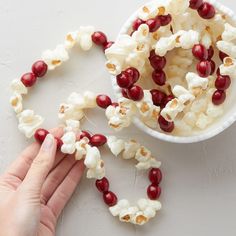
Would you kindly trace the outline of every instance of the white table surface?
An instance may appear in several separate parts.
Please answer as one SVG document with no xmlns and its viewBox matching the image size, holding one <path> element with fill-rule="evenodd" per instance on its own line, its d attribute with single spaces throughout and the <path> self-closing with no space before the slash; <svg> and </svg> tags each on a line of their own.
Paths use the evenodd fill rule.
<svg viewBox="0 0 236 236">
<path fill-rule="evenodd" d="M 208 141 L 196 144 L 185 145 L 165 143 L 147 136 L 134 127 L 130 128 L 119 134 L 122 137 L 134 137 L 151 149 L 156 156 L 163 162 L 162 168 L 164 175 L 164 180 L 162 184 L 163 192 L 161 199 L 163 209 L 156 218 L 144 227 L 137 227 L 120 223 L 117 219 L 111 216 L 94 186 L 94 182 L 84 179 L 60 219 L 56 235 L 63 236 L 119 235 L 139 236 L 143 235 L 150 236 L 158 235 L 165 236 L 223 236 L 236 236 L 236 182 L 236 124 L 220 135 Z M 9 83 L 15 78 L 28 71 L 32 62 L 39 58 L 42 51 L 48 48 L 52 49 L 62 41 L 66 32 L 76 29 L 81 25 L 94 25 L 98 29 L 105 31 L 111 39 L 115 38 L 120 28 L 127 18 L 145 0 L 122 0 L 118 1 L 110 0 L 85 0 L 49 1 L 45 0 L 37 1 L 23 0 L 19 1 L 7 0 L 0 0 L 0 7 L 0 90 L 0 171 L 2 172 L 27 144 L 26 140 L 18 131 L 15 117 L 8 103 L 9 95 Z M 100 93 L 112 93 L 109 76 L 104 67 L 104 58 L 97 48 L 87 54 L 83 54 L 76 50 L 71 57 L 71 61 L 44 79 L 31 91 L 26 104 L 40 114 L 47 118 L 45 128 L 55 127 L 57 123 L 57 114 L 58 104 L 63 101 L 73 91 L 83 91 L 87 89 Z M 111 182 L 111 187 L 119 196 L 135 200 L 145 196 L 146 187 L 148 182 L 145 174 L 137 173 L 132 163 L 127 163 L 114 157 L 104 151 L 104 158 L 107 168 L 107 174 Z M 111 130 L 107 128 L 102 111 L 96 113 L 92 112 L 88 114 L 90 121 L 86 125 L 91 131 L 110 134 Z M 234 0 L 225 0 L 224 3 L 236 11 Z"/>
</svg>

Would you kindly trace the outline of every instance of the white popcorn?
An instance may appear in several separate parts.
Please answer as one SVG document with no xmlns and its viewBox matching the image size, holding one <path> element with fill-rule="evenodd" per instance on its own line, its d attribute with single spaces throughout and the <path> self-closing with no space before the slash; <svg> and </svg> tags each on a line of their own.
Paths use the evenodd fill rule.
<svg viewBox="0 0 236 236">
<path fill-rule="evenodd" d="M 122 210 L 121 211 L 119 215 L 119 218 L 121 222 L 124 222 L 129 223 L 127 222 L 132 222 L 132 220 L 135 216 L 138 211 L 139 211 L 138 207 L 134 206 L 130 206 L 132 207 L 126 208 Z"/>
<path fill-rule="evenodd" d="M 17 114 L 18 114 L 23 111 L 22 96 L 20 94 L 16 93 L 12 96 L 11 95 L 10 102 L 10 103 L 16 113 Z"/>
<path fill-rule="evenodd" d="M 48 65 L 48 69 L 51 70 L 53 70 L 57 67 L 61 65 L 61 64 L 69 59 L 69 56 L 67 51 L 64 45 L 58 45 L 55 50 L 46 50 L 42 55 L 42 60 Z"/>
<path fill-rule="evenodd" d="M 194 101 L 191 106 L 191 108 L 190 108 L 192 112 L 197 113 L 205 112 L 207 107 L 208 101 L 208 97 L 204 95 L 205 96 L 202 96 Z"/>
<path fill-rule="evenodd" d="M 130 204 L 128 200 L 124 199 L 123 199 L 119 201 L 118 202 L 115 206 L 110 207 L 109 210 L 113 216 L 118 216 L 122 210 L 127 209 L 130 207 Z"/>
<path fill-rule="evenodd" d="M 82 49 L 82 50 L 86 51 L 90 50 L 93 44 L 92 37 L 91 37 L 94 32 L 95 32 L 95 28 L 92 26 L 85 26 L 87 27 L 81 26 L 78 33 L 78 37 L 77 40 L 79 44 Z"/>
<path fill-rule="evenodd" d="M 141 162 L 139 162 L 136 166 L 137 169 L 140 170 L 147 170 L 151 168 L 160 168 L 161 164 L 162 163 L 158 161 L 154 158 L 153 157 L 149 158 L 147 161 Z"/>
<path fill-rule="evenodd" d="M 236 76 L 236 60 L 229 57 L 227 57 L 224 59 L 224 63 L 221 65 L 220 66 L 220 73 L 223 75 L 228 75 L 233 78 L 235 78 Z"/>
<path fill-rule="evenodd" d="M 218 41 L 217 44 L 217 48 L 221 51 L 227 54 L 228 55 L 233 58 L 236 58 L 236 45 L 234 43 L 225 41 Z"/>
<path fill-rule="evenodd" d="M 188 72 L 186 75 L 186 80 L 188 84 L 188 88 L 191 93 L 196 96 L 197 96 L 202 93 L 203 90 L 207 89 L 208 85 L 208 78 L 203 78 L 199 76 L 195 73 L 191 72 Z"/>
<path fill-rule="evenodd" d="M 194 127 L 197 121 L 197 115 L 193 112 L 189 111 L 191 112 L 188 112 L 184 115 L 183 120 L 186 124 L 192 127 Z"/>
<path fill-rule="evenodd" d="M 187 0 L 169 0 L 168 3 L 167 8 L 167 12 L 168 12 L 172 15 L 180 15 L 184 13 L 188 9 L 189 5 L 189 1 Z"/>
<path fill-rule="evenodd" d="M 11 89 L 14 93 L 19 94 L 21 95 L 26 94 L 28 93 L 28 89 L 27 88 L 20 80 L 16 79 L 12 81 L 11 84 Z"/>
<path fill-rule="evenodd" d="M 70 49 L 74 47 L 77 42 L 78 38 L 78 31 L 73 31 L 75 32 L 69 32 L 66 36 L 65 43 L 65 47 L 68 49 Z"/>
<path fill-rule="evenodd" d="M 121 139 L 119 139 L 114 136 L 110 136 L 107 138 L 107 142 L 108 146 L 113 154 L 116 156 L 117 156 L 124 150 L 125 146 L 125 142 Z"/>
<path fill-rule="evenodd" d="M 96 168 L 98 162 L 101 158 L 100 152 L 98 148 L 96 147 L 92 147 L 89 145 L 86 146 L 86 151 L 87 151 L 84 163 L 88 169 L 91 169 Z"/>
<path fill-rule="evenodd" d="M 231 25 L 228 23 L 227 23 L 223 26 L 225 26 L 224 33 L 223 31 L 222 37 L 223 41 L 230 42 L 236 39 L 236 28 Z"/>
<path fill-rule="evenodd" d="M 131 141 L 125 142 L 124 151 L 122 155 L 123 158 L 126 159 L 130 159 L 135 158 L 135 156 L 137 152 L 140 147 L 140 145 L 137 141 L 133 140 L 129 140 Z"/>
<path fill-rule="evenodd" d="M 85 158 L 87 153 L 86 147 L 89 142 L 89 139 L 85 137 L 79 141 L 75 143 L 76 152 L 75 157 L 76 160 L 80 160 Z"/>
<path fill-rule="evenodd" d="M 202 36 L 200 41 L 202 45 L 203 44 L 207 49 L 212 45 L 212 41 L 210 33 L 207 31 L 205 31 Z"/>
<path fill-rule="evenodd" d="M 80 121 L 71 119 L 67 120 L 66 121 L 66 127 L 64 129 L 65 132 L 69 132 L 74 131 L 72 132 L 77 133 L 80 129 Z"/>
<path fill-rule="evenodd" d="M 145 21 L 151 18 L 155 18 L 156 16 L 160 14 L 163 15 L 165 12 L 165 7 L 164 1 L 160 1 L 158 2 L 153 2 L 144 6 L 143 7 L 139 9 L 138 13 L 138 17 L 143 20 Z"/>
<path fill-rule="evenodd" d="M 19 122 L 18 128 L 27 138 L 31 138 L 34 134 L 37 129 L 41 126 L 44 120 L 41 116 L 37 115 L 35 115 L 33 110 L 25 110 L 23 111 L 17 115 Z"/>
<path fill-rule="evenodd" d="M 132 52 L 134 53 L 130 53 L 126 59 L 126 64 L 130 66 L 130 67 L 141 68 L 144 66 L 145 62 L 144 57 L 145 57 L 143 53 L 141 52 L 142 53 L 138 52 Z"/>
<path fill-rule="evenodd" d="M 178 99 L 182 104 L 187 105 L 187 104 L 195 99 L 195 96 L 191 94 L 188 90 L 183 87 L 179 85 L 176 85 L 173 89 L 173 91 L 172 91 L 175 97 L 178 98 Z"/>
<path fill-rule="evenodd" d="M 177 42 L 176 41 L 176 37 L 178 36 L 174 35 L 172 35 L 168 37 L 164 37 L 160 38 L 160 39 L 156 44 L 155 49 L 155 53 L 160 56 L 165 56 L 168 51 L 170 51 L 175 48 L 175 46 Z"/>
<path fill-rule="evenodd" d="M 137 161 L 142 162 L 146 161 L 151 158 L 151 154 L 150 150 L 149 150 L 146 148 L 142 146 L 142 147 L 139 148 L 136 153 L 135 158 Z"/>
<path fill-rule="evenodd" d="M 176 98 L 167 103 L 166 107 L 161 111 L 161 116 L 163 116 L 166 120 L 171 122 L 174 121 L 178 114 L 183 111 L 185 106 L 184 105 L 179 99 Z"/>
<path fill-rule="evenodd" d="M 86 90 L 83 94 L 85 106 L 85 108 L 95 108 L 97 105 L 96 100 L 96 96 L 93 92 L 87 91 Z"/>
<path fill-rule="evenodd" d="M 140 26 L 137 31 L 136 31 L 132 34 L 132 38 L 137 42 L 140 43 L 149 43 L 150 39 L 149 32 L 149 28 L 147 24 L 144 24 L 140 25 Z"/>
<path fill-rule="evenodd" d="M 107 60 L 107 62 L 105 64 L 106 68 L 110 74 L 115 75 L 117 75 L 121 73 L 122 71 L 122 69 L 124 62 L 121 63 L 120 61 L 114 58 L 114 59 Z M 107 48 L 106 52 L 108 50 Z"/>
<path fill-rule="evenodd" d="M 196 124 L 197 127 L 203 130 L 204 129 L 212 122 L 212 118 L 208 116 L 203 113 L 201 113 L 198 117 Z"/>
<path fill-rule="evenodd" d="M 77 109 L 77 107 L 73 105 L 69 104 L 66 104 L 64 103 L 60 105 L 58 116 L 59 119 L 65 122 L 65 121 L 70 119 L 73 120 L 80 120 L 84 117 L 84 113 L 82 109 Z"/>
<path fill-rule="evenodd" d="M 143 117 L 142 120 L 144 123 L 144 124 L 153 129 L 157 128 L 158 127 L 158 123 L 157 120 L 160 114 L 160 107 L 156 106 L 153 105 L 151 114 L 149 114 L 151 115 L 147 117 Z"/>
<path fill-rule="evenodd" d="M 200 36 L 198 32 L 196 31 L 191 30 L 187 31 L 184 31 L 178 39 L 179 42 L 176 43 L 179 43 L 180 47 L 184 49 L 188 49 L 192 48 L 195 44 L 199 43 L 199 36 Z"/>
<path fill-rule="evenodd" d="M 173 130 L 177 133 L 175 134 L 189 135 L 191 134 L 193 127 L 182 120 L 179 120 L 179 119 L 175 121 L 175 130 Z"/>
<path fill-rule="evenodd" d="M 208 105 L 206 113 L 209 117 L 214 118 L 216 118 L 222 115 L 223 115 L 224 111 L 222 104 L 221 106 L 218 106 L 214 105 L 211 101 Z"/>
<path fill-rule="evenodd" d="M 91 169 L 88 169 L 87 174 L 87 178 L 92 179 L 92 178 L 97 179 L 103 179 L 101 178 L 105 177 L 105 171 L 104 164 L 103 160 L 99 160 L 96 167 Z"/>
<path fill-rule="evenodd" d="M 63 143 L 62 147 L 61 148 L 62 153 L 68 154 L 72 154 L 74 153 L 76 149 L 75 145 L 76 141 L 76 137 L 75 133 L 71 131 L 72 132 L 68 132 L 63 135 L 61 139 L 62 139 Z"/>
<path fill-rule="evenodd" d="M 83 96 L 81 94 L 74 92 L 72 93 L 71 93 L 67 100 L 67 103 L 75 106 L 80 109 L 84 109 L 85 107 L 85 102 Z"/>
</svg>

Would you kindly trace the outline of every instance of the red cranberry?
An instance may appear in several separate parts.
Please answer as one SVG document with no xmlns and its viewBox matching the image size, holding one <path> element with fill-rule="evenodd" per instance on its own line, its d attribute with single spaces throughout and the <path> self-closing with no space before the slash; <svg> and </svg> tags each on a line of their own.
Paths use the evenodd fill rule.
<svg viewBox="0 0 236 236">
<path fill-rule="evenodd" d="M 220 69 L 219 66 L 216 72 L 217 77 L 218 76 L 222 74 L 220 74 Z"/>
<path fill-rule="evenodd" d="M 165 120 L 162 116 L 159 116 L 158 122 L 160 126 L 161 129 L 165 132 L 171 133 L 174 129 L 174 122 L 170 122 Z"/>
<path fill-rule="evenodd" d="M 154 19 L 155 18 L 151 19 L 148 19 L 146 22 L 147 26 L 148 24 L 149 30 L 150 32 L 154 32 L 158 30 L 159 29 L 161 25 L 160 26 L 160 22 L 158 18 Z"/>
<path fill-rule="evenodd" d="M 165 97 L 162 102 L 161 106 L 162 110 L 167 104 L 168 103 L 175 98 L 173 95 L 169 95 Z"/>
<path fill-rule="evenodd" d="M 229 56 L 225 53 L 221 51 L 219 53 L 219 57 L 223 63 L 224 59 L 225 58 Z"/>
<path fill-rule="evenodd" d="M 98 146 L 103 146 L 107 141 L 107 139 L 104 135 L 100 134 L 97 134 L 93 135 L 90 139 L 90 144 L 93 146 L 100 147 Z"/>
<path fill-rule="evenodd" d="M 107 39 L 106 35 L 102 32 L 100 31 L 96 31 L 98 32 L 94 32 L 92 36 L 92 41 L 97 45 L 102 46 L 107 44 Z"/>
<path fill-rule="evenodd" d="M 104 201 L 109 207 L 113 206 L 117 204 L 117 196 L 113 193 L 114 192 L 108 191 L 104 193 L 103 196 Z"/>
<path fill-rule="evenodd" d="M 158 55 L 157 54 L 156 55 L 155 50 L 151 50 L 150 53 L 149 60 L 154 56 Z"/>
<path fill-rule="evenodd" d="M 216 67 L 216 65 L 214 61 L 212 60 L 210 60 L 211 67 L 211 71 L 210 75 L 213 75 L 215 71 Z"/>
<path fill-rule="evenodd" d="M 190 0 L 190 8 L 197 10 L 202 4 L 203 2 L 203 0 Z"/>
<path fill-rule="evenodd" d="M 55 139 L 57 143 L 57 150 L 61 150 L 62 144 L 63 146 L 63 140 L 62 142 L 61 138 L 55 137 Z"/>
<path fill-rule="evenodd" d="M 212 68 L 211 67 L 211 63 L 208 61 L 200 61 L 197 65 L 197 71 L 199 75 L 199 76 L 204 77 L 208 77 L 211 73 Z"/>
<path fill-rule="evenodd" d="M 129 99 L 128 93 L 127 89 L 122 89 L 121 92 L 123 96 L 124 97 L 128 99 Z"/>
<path fill-rule="evenodd" d="M 150 91 L 152 95 L 152 100 L 154 105 L 158 106 L 162 106 L 160 105 L 162 104 L 164 99 L 166 98 L 166 94 L 161 91 L 157 90 L 158 89 L 154 89 Z"/>
<path fill-rule="evenodd" d="M 90 133 L 86 131 L 82 131 L 79 138 L 82 139 L 86 137 L 87 138 L 90 140 L 91 138 L 91 134 Z"/>
<path fill-rule="evenodd" d="M 172 20 L 172 16 L 169 14 L 165 15 L 161 15 L 157 17 L 159 19 L 160 23 L 161 26 L 165 26 L 169 24 Z"/>
<path fill-rule="evenodd" d="M 195 57 L 200 60 L 207 60 L 208 56 L 208 52 L 204 45 L 200 44 L 195 44 L 193 48 L 192 47 L 192 52 Z"/>
<path fill-rule="evenodd" d="M 139 101 L 140 100 L 144 97 L 144 93 L 142 88 L 136 85 L 133 86 L 127 90 L 128 97 L 131 99 L 135 101 Z"/>
<path fill-rule="evenodd" d="M 214 17 L 216 12 L 215 13 L 215 8 L 209 3 L 208 2 L 204 2 L 198 9 L 198 14 L 204 19 L 210 19 Z"/>
<path fill-rule="evenodd" d="M 47 73 L 48 67 L 46 63 L 43 61 L 42 60 L 35 62 L 32 66 L 32 72 L 38 77 L 42 77 Z"/>
<path fill-rule="evenodd" d="M 215 83 L 215 87 L 219 90 L 225 90 L 229 88 L 231 84 L 231 80 L 230 77 L 225 75 L 226 76 L 220 75 L 219 75 L 216 80 Z"/>
<path fill-rule="evenodd" d="M 161 86 L 165 85 L 166 81 L 166 76 L 164 71 L 160 70 L 154 70 L 152 74 L 152 78 L 155 83 L 160 86 Z"/>
<path fill-rule="evenodd" d="M 226 99 L 226 95 L 225 91 L 220 90 L 216 90 L 213 95 L 212 97 L 212 101 L 214 105 L 222 105 L 220 104 L 224 103 L 225 99 Z"/>
<path fill-rule="evenodd" d="M 166 63 L 166 59 L 167 58 L 163 57 L 157 55 L 155 55 L 149 58 L 151 66 L 155 69 L 157 69 L 161 70 L 165 67 Z"/>
<path fill-rule="evenodd" d="M 149 199 L 154 200 L 155 200 L 159 198 L 161 194 L 161 188 L 159 186 L 152 184 L 148 187 L 147 192 L 147 194 L 149 198 Z"/>
<path fill-rule="evenodd" d="M 34 73 L 28 73 L 24 74 L 21 78 L 21 82 L 27 87 L 31 87 L 35 84 L 37 79 Z"/>
<path fill-rule="evenodd" d="M 137 31 L 140 25 L 145 23 L 145 21 L 144 21 L 139 18 L 137 19 L 133 22 L 133 30 L 136 31 Z"/>
<path fill-rule="evenodd" d="M 34 136 L 35 140 L 39 142 L 39 143 L 43 143 L 43 141 L 44 141 L 46 137 L 49 133 L 47 130 L 43 129 L 38 129 L 37 131 L 36 129 Z"/>
<path fill-rule="evenodd" d="M 154 168 L 150 170 L 149 175 L 149 180 L 150 180 L 152 184 L 156 184 L 156 185 L 160 184 L 160 183 L 162 180 L 162 174 L 161 170 L 157 168 Z"/>
<path fill-rule="evenodd" d="M 105 177 L 99 180 L 96 180 L 96 186 L 99 191 L 103 193 L 108 191 L 109 189 L 109 182 L 107 178 Z"/>
<path fill-rule="evenodd" d="M 103 46 L 104 51 L 111 47 L 114 43 L 113 41 L 108 41 L 110 42 L 105 43 Z"/>
<path fill-rule="evenodd" d="M 211 60 L 213 58 L 214 54 L 214 50 L 212 46 L 210 46 L 208 50 L 208 60 Z"/>
<path fill-rule="evenodd" d="M 97 105 L 102 108 L 106 109 L 107 107 L 111 105 L 112 101 L 111 101 L 110 97 L 109 97 L 106 95 L 98 95 L 96 99 Z"/>
<path fill-rule="evenodd" d="M 140 75 L 139 71 L 135 68 L 133 67 L 131 67 L 125 70 L 125 72 L 129 74 L 132 79 L 133 84 L 137 82 L 139 79 Z"/>
<path fill-rule="evenodd" d="M 128 73 L 125 71 L 124 70 L 121 74 L 117 75 L 116 80 L 119 87 L 124 88 L 128 88 L 132 86 L 133 84 L 133 80 L 129 73 Z"/>
</svg>

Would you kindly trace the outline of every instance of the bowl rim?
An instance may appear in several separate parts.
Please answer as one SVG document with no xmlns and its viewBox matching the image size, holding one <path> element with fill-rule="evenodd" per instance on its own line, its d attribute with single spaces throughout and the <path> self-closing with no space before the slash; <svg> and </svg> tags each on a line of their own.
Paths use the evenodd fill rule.
<svg viewBox="0 0 236 236">
<path fill-rule="evenodd" d="M 221 133 L 226 129 L 230 127 L 236 120 L 236 111 L 231 115 L 230 115 L 228 119 L 225 121 L 219 126 L 212 130 L 207 131 L 209 132 L 198 134 L 200 135 L 188 136 L 176 136 L 168 134 L 162 133 L 157 130 L 152 129 L 144 124 L 138 117 L 134 117 L 132 123 L 137 127 L 144 132 L 155 138 L 168 142 L 175 143 L 194 143 L 210 139 Z M 227 7 L 215 0 L 208 0 L 208 2 L 212 4 L 219 10 L 229 17 L 232 21 L 236 23 L 236 17 L 233 11 Z M 128 19 L 123 25 L 118 35 L 118 37 L 122 34 L 128 33 L 127 32 L 131 25 L 133 21 L 137 18 L 138 10 L 136 10 Z M 114 91 L 117 98 L 121 98 L 122 96 L 121 90 L 117 84 L 116 82 L 116 78 L 113 74 L 111 77 L 112 85 Z M 155 0 L 153 1 L 147 2 L 145 5 L 153 3 L 159 0 Z M 141 7 L 144 6 L 143 4 Z"/>
</svg>

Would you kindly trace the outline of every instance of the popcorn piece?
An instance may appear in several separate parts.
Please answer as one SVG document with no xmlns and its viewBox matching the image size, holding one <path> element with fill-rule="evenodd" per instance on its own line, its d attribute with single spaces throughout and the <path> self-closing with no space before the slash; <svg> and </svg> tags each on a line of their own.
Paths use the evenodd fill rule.
<svg viewBox="0 0 236 236">
<path fill-rule="evenodd" d="M 236 60 L 229 57 L 227 57 L 224 59 L 224 63 L 221 65 L 220 66 L 220 73 L 223 75 L 228 75 L 233 78 L 235 78 L 236 76 Z"/>
<path fill-rule="evenodd" d="M 16 93 L 10 98 L 10 103 L 12 106 L 15 112 L 18 114 L 21 112 L 22 112 L 23 108 L 22 100 L 22 96 L 20 94 Z"/>
<path fill-rule="evenodd" d="M 175 120 L 176 117 L 179 113 L 183 111 L 185 106 L 184 105 L 179 99 L 175 98 L 176 99 L 171 100 L 161 112 L 161 116 L 163 116 L 166 120 L 171 122 Z"/>
<path fill-rule="evenodd" d="M 202 36 L 200 41 L 202 45 L 203 44 L 207 49 L 212 45 L 212 41 L 211 36 L 208 31 L 205 31 Z"/>
<path fill-rule="evenodd" d="M 139 18 L 145 21 L 151 18 L 155 18 L 158 14 L 163 15 L 165 12 L 165 4 L 162 3 L 164 2 L 157 2 L 153 2 L 150 4 L 146 4 L 148 5 L 144 6 L 139 10 L 138 15 Z"/>
<path fill-rule="evenodd" d="M 94 32 L 95 32 L 95 28 L 92 26 L 87 26 L 85 27 L 81 26 L 78 33 L 78 37 L 77 40 L 79 44 L 82 49 L 82 50 L 86 51 L 90 50 L 93 44 L 92 37 L 91 37 Z"/>
<path fill-rule="evenodd" d="M 209 117 L 214 118 L 216 118 L 222 115 L 223 115 L 224 111 L 222 104 L 221 106 L 215 106 L 211 101 L 208 105 L 206 113 Z"/>
<path fill-rule="evenodd" d="M 85 108 L 95 108 L 97 105 L 96 100 L 96 96 L 93 92 L 87 91 L 85 91 L 83 95 L 84 99 Z"/>
<path fill-rule="evenodd" d="M 80 122 L 78 120 L 74 120 L 70 119 L 71 120 L 66 120 L 66 127 L 64 129 L 65 132 L 69 132 L 73 131 L 75 133 L 79 132 L 80 128 Z"/>
<path fill-rule="evenodd" d="M 122 210 L 127 209 L 130 207 L 130 204 L 128 200 L 124 199 L 120 200 L 115 206 L 109 208 L 109 210 L 113 216 L 118 216 Z"/>
<path fill-rule="evenodd" d="M 87 153 L 86 146 L 89 142 L 89 139 L 85 137 L 79 141 L 75 143 L 76 152 L 75 157 L 76 160 L 80 160 L 85 158 Z"/>
<path fill-rule="evenodd" d="M 34 111 L 30 110 L 25 110 L 23 111 L 17 115 L 19 122 L 18 128 L 27 138 L 31 138 L 34 134 L 37 129 L 41 126 L 44 120 L 41 116 L 37 115 L 34 114 Z"/>
<path fill-rule="evenodd" d="M 69 59 L 69 56 L 64 45 L 58 45 L 55 50 L 48 50 L 44 52 L 43 52 L 42 56 L 42 60 L 48 65 L 48 69 L 50 70 L 54 70 L 57 67 L 61 65 L 61 64 Z"/>
<path fill-rule="evenodd" d="M 135 31 L 132 35 L 132 40 L 133 38 L 136 42 L 141 43 L 141 42 L 144 43 L 149 43 L 150 40 L 149 31 L 150 33 L 149 28 L 147 24 L 143 24 L 141 25 L 140 26 L 137 31 Z"/>
<path fill-rule="evenodd" d="M 212 117 L 211 119 L 208 115 L 207 117 L 204 113 L 201 113 L 199 116 L 197 121 L 196 124 L 197 127 L 203 130 L 204 129 L 212 122 Z"/>
<path fill-rule="evenodd" d="M 231 25 L 228 23 L 227 23 L 223 26 L 225 26 L 224 33 L 223 31 L 222 37 L 223 41 L 230 42 L 236 39 L 236 28 Z"/>
<path fill-rule="evenodd" d="M 66 49 L 70 49 L 74 47 L 78 39 L 78 33 L 79 35 L 78 31 L 73 31 L 75 32 L 70 32 L 66 35 L 65 44 Z"/>
<path fill-rule="evenodd" d="M 197 117 L 195 113 L 193 112 L 188 112 L 184 115 L 183 120 L 187 125 L 188 125 L 192 127 L 194 127 L 197 121 Z"/>
<path fill-rule="evenodd" d="M 92 178 L 97 179 L 103 179 L 101 178 L 105 177 L 105 171 L 104 164 L 103 160 L 99 160 L 96 167 L 91 169 L 88 169 L 87 174 L 87 178 L 92 179 Z"/>
<path fill-rule="evenodd" d="M 107 138 L 107 142 L 108 146 L 113 154 L 116 156 L 117 156 L 124 150 L 125 146 L 125 142 L 121 139 L 119 139 L 114 136 L 110 136 Z"/>
<path fill-rule="evenodd" d="M 107 70 L 108 70 L 109 73 L 113 75 L 117 75 L 121 73 L 122 71 L 123 66 L 124 62 L 122 63 L 118 60 L 114 58 L 115 59 L 111 59 L 107 61 L 105 65 Z M 106 52 L 108 50 L 107 48 Z"/>
<path fill-rule="evenodd" d="M 189 1 L 187 0 L 170 0 L 168 3 L 167 8 L 167 12 L 171 14 L 172 15 L 180 15 L 184 13 L 185 13 L 189 6 Z"/>
<path fill-rule="evenodd" d="M 176 42 L 176 37 L 178 36 L 174 35 L 169 36 L 171 37 L 164 37 L 160 38 L 160 39 L 156 44 L 155 49 L 155 53 L 160 56 L 165 56 L 168 51 L 170 51 L 175 48 Z"/>
<path fill-rule="evenodd" d="M 193 127 L 189 125 L 182 120 L 176 120 L 175 123 L 175 132 L 178 134 L 187 135 L 191 134 L 192 130 Z"/>
<path fill-rule="evenodd" d="M 14 93 L 22 95 L 25 94 L 29 93 L 28 92 L 27 86 L 26 88 L 25 86 L 20 80 L 16 79 L 12 81 L 11 84 L 11 89 Z"/>
<path fill-rule="evenodd" d="M 63 104 L 60 105 L 58 117 L 59 117 L 59 119 L 65 122 L 65 121 L 70 119 L 73 120 L 80 120 L 84 117 L 84 113 L 82 109 L 77 109 L 74 105 L 68 104 L 63 103 Z"/>
<path fill-rule="evenodd" d="M 89 145 L 87 145 L 86 148 L 87 153 L 85 159 L 84 163 L 88 169 L 91 169 L 96 168 L 98 163 L 101 158 L 100 152 L 97 147 L 92 147 Z"/>
<path fill-rule="evenodd" d="M 234 58 L 236 58 L 236 47 L 234 43 L 225 41 L 218 41 L 217 44 L 217 48 L 221 51 L 225 53 L 231 57 Z"/>
<path fill-rule="evenodd" d="M 198 32 L 196 31 L 191 30 L 187 31 L 184 31 L 180 37 L 176 39 L 180 42 L 176 42 L 179 43 L 180 47 L 184 49 L 188 49 L 192 48 L 195 44 L 199 43 L 199 38 L 200 36 Z"/>
<path fill-rule="evenodd" d="M 160 107 L 154 106 L 153 105 L 152 112 L 150 115 L 150 116 L 143 118 L 142 120 L 144 123 L 145 124 L 149 127 L 154 129 L 158 127 L 158 125 L 157 120 L 160 114 Z"/>
<path fill-rule="evenodd" d="M 173 88 L 173 91 L 172 91 L 175 96 L 176 97 L 177 97 L 180 102 L 181 103 L 185 105 L 189 104 L 191 102 L 195 99 L 195 96 L 193 95 L 187 90 L 184 87 L 177 85 Z"/>
<path fill-rule="evenodd" d="M 205 112 L 207 107 L 208 102 L 208 98 L 207 96 L 203 96 L 199 98 L 194 101 L 191 106 L 191 111 L 195 113 L 198 113 Z"/>
<path fill-rule="evenodd" d="M 125 143 L 124 149 L 125 149 L 122 156 L 125 159 L 130 159 L 135 158 L 136 153 L 140 147 L 140 145 L 137 141 L 133 140 L 129 140 L 131 141 Z"/>
<path fill-rule="evenodd" d="M 72 154 L 74 153 L 76 149 L 75 145 L 76 141 L 76 137 L 75 133 L 71 131 L 72 132 L 69 132 L 65 133 L 61 139 L 62 139 L 63 143 L 62 148 L 61 146 L 61 151 L 66 154 Z"/>
<path fill-rule="evenodd" d="M 133 218 L 134 218 L 136 214 L 139 210 L 138 207 L 134 206 L 128 208 L 126 208 L 122 210 L 121 211 L 119 215 L 119 218 L 121 222 L 127 222 L 125 223 L 131 222 Z"/>
</svg>

